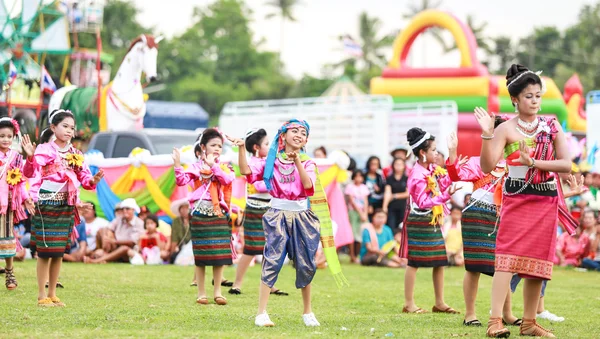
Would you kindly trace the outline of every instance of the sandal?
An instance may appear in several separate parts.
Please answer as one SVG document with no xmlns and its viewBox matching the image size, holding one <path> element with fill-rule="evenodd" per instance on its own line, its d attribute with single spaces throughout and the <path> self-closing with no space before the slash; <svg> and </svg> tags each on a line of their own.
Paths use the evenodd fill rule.
<svg viewBox="0 0 600 339">
<path fill-rule="evenodd" d="M 58 297 L 52 297 L 49 299 L 53 302 L 54 306 L 59 307 L 64 307 L 67 305 L 62 302 L 61 301 Z"/>
<path fill-rule="evenodd" d="M 520 335 L 523 336 L 546 337 L 554 338 L 556 337 L 551 331 L 547 330 L 538 324 L 535 319 L 524 319 L 520 327 Z"/>
<path fill-rule="evenodd" d="M 38 302 L 38 306 L 41 307 L 54 307 L 56 306 L 50 298 L 46 298 L 42 299 L 39 299 Z"/>
<path fill-rule="evenodd" d="M 18 286 L 17 281 L 14 275 L 14 267 L 10 269 L 5 269 L 5 285 L 8 290 L 13 290 L 17 288 Z"/>
<path fill-rule="evenodd" d="M 190 285 L 190 286 L 195 287 L 197 287 L 198 286 L 196 281 L 193 281 Z"/>
<path fill-rule="evenodd" d="M 505 325 L 516 326 L 521 326 L 522 322 L 523 322 L 522 319 L 518 318 L 513 322 L 511 323 L 506 322 L 503 318 L 503 321 L 502 319 L 503 325 L 507 326 Z"/>
<path fill-rule="evenodd" d="M 488 322 L 486 334 L 487 337 L 502 338 L 507 338 L 510 336 L 510 332 L 507 328 L 502 325 L 502 320 L 501 316 L 496 318 L 490 318 Z"/>
<path fill-rule="evenodd" d="M 209 302 L 207 297 L 198 297 L 196 301 L 198 304 L 207 305 Z"/>
<path fill-rule="evenodd" d="M 287 296 L 290 294 L 279 289 L 277 289 L 275 290 L 270 292 L 270 294 L 274 295 L 283 296 Z"/>
<path fill-rule="evenodd" d="M 56 285 L 56 287 L 60 288 L 64 288 L 64 287 L 61 282 L 57 282 Z M 46 282 L 45 287 L 46 288 L 50 287 L 49 286 L 49 282 Z"/>
<path fill-rule="evenodd" d="M 225 298 L 221 296 L 218 296 L 214 298 L 215 303 L 219 305 L 227 305 L 227 301 L 226 298 Z"/>
<path fill-rule="evenodd" d="M 241 290 L 239 289 L 241 288 L 232 288 L 227 292 L 230 294 L 234 295 L 238 295 L 242 294 Z"/>
<path fill-rule="evenodd" d="M 227 280 L 228 279 L 223 279 L 221 282 L 221 286 L 224 287 L 232 287 L 234 283 Z M 212 285 L 214 286 L 214 278 L 212 281 Z"/>
<path fill-rule="evenodd" d="M 482 323 L 477 319 L 476 319 L 469 321 L 463 320 L 463 324 L 464 326 L 475 327 L 481 327 L 482 325 Z"/>
<path fill-rule="evenodd" d="M 456 314 L 460 314 L 460 312 L 453 309 L 454 308 L 448 307 L 443 310 L 438 308 L 435 306 L 433 306 L 432 311 L 434 313 L 439 313 Z"/>
<path fill-rule="evenodd" d="M 409 311 L 408 307 L 404 306 L 402 310 L 402 313 L 406 313 L 421 314 L 428 313 L 427 311 L 421 308 L 417 308 L 417 309 L 413 311 Z"/>
</svg>

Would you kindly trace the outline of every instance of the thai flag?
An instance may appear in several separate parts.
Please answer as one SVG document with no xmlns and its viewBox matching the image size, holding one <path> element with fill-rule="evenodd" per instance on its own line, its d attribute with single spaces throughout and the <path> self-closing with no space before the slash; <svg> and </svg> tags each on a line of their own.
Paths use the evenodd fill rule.
<svg viewBox="0 0 600 339">
<path fill-rule="evenodd" d="M 40 84 L 40 86 L 42 91 L 51 94 L 55 92 L 57 88 L 51 77 L 44 66 L 42 66 L 41 86 Z"/>
<path fill-rule="evenodd" d="M 364 54 L 363 53 L 361 46 L 348 35 L 346 35 L 343 39 L 344 51 L 349 54 L 356 57 L 360 57 Z"/>
<path fill-rule="evenodd" d="M 17 77 L 17 70 L 15 66 L 12 61 L 9 64 L 9 68 L 8 79 L 9 85 L 13 85 L 12 84 L 15 80 Z"/>
</svg>

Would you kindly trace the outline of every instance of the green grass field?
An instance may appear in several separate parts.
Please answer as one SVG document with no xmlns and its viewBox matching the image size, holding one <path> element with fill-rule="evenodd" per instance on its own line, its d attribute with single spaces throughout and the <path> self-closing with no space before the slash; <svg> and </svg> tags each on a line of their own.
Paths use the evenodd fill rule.
<svg viewBox="0 0 600 339">
<path fill-rule="evenodd" d="M 290 296 L 271 296 L 268 313 L 277 326 L 273 328 L 256 328 L 254 322 L 258 296 L 259 266 L 250 268 L 240 296 L 225 295 L 230 303 L 226 306 L 209 305 L 203 306 L 195 304 L 196 289 L 189 286 L 193 272 L 193 267 L 157 266 L 142 267 L 125 264 L 96 265 L 64 264 L 60 280 L 66 287 L 58 290 L 58 296 L 67 304 L 67 308 L 38 308 L 36 304 L 35 260 L 15 265 L 20 288 L 14 291 L 0 290 L 0 326 L 0 337 L 155 337 L 196 338 L 335 337 L 392 337 L 414 338 L 485 337 L 485 328 L 467 328 L 462 325 L 462 316 L 433 314 L 417 315 L 402 314 L 404 270 L 399 270 L 343 265 L 344 272 L 352 286 L 339 291 L 327 270 L 319 270 L 313 285 L 313 309 L 321 324 L 320 328 L 306 328 L 301 321 L 302 305 L 300 293 L 294 289 L 294 272 L 290 265 L 283 268 L 277 287 L 292 293 Z M 546 305 L 549 310 L 566 318 L 566 322 L 554 324 L 542 320 L 543 325 L 553 329 L 558 338 L 600 338 L 600 274 L 557 268 L 547 290 Z M 463 268 L 448 268 L 446 272 L 446 300 L 448 304 L 464 312 L 462 292 Z M 433 290 L 431 280 L 431 270 L 421 269 L 418 277 L 416 295 L 418 305 L 428 310 L 433 304 Z M 480 320 L 485 323 L 489 315 L 491 278 L 482 277 L 477 307 Z M 522 314 L 522 286 L 514 299 L 515 315 Z M 224 275 L 231 280 L 235 277 L 235 268 L 227 268 Z M 518 336 L 518 328 L 512 327 L 513 337 Z M 206 281 L 210 287 L 210 274 Z"/>
</svg>

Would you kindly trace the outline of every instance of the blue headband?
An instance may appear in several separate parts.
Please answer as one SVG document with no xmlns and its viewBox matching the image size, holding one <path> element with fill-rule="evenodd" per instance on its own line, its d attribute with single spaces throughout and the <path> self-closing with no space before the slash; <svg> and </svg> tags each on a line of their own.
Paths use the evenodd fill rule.
<svg viewBox="0 0 600 339">
<path fill-rule="evenodd" d="M 268 155 L 266 159 L 265 167 L 263 177 L 263 179 L 268 190 L 272 190 L 272 185 L 271 181 L 273 177 L 275 160 L 278 153 L 284 148 L 280 144 L 280 139 L 282 134 L 287 132 L 289 128 L 299 127 L 303 127 L 307 131 L 307 137 L 310 133 L 310 126 L 306 121 L 297 119 L 290 119 L 279 128 L 270 147 Z"/>
</svg>

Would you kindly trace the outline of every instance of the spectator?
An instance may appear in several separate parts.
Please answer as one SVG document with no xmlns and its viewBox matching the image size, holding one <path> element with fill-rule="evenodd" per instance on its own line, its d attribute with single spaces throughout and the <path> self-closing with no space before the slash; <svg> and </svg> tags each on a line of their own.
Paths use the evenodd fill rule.
<svg viewBox="0 0 600 339">
<path fill-rule="evenodd" d="M 445 154 L 439 149 L 437 149 L 437 156 L 435 159 L 435 163 L 436 165 L 441 167 L 442 168 L 446 168 L 445 158 Z"/>
<path fill-rule="evenodd" d="M 15 258 L 16 261 L 21 261 L 27 258 L 27 252 L 30 248 L 31 232 L 31 218 L 29 215 L 28 218 L 24 219 L 19 224 L 14 226 L 15 228 L 15 232 L 17 239 L 20 243 L 23 248 L 21 251 L 17 251 Z"/>
<path fill-rule="evenodd" d="M 157 230 L 158 224 L 158 218 L 154 215 L 151 214 L 146 216 L 144 222 L 145 232 L 140 237 L 137 247 L 137 251 L 134 249 L 129 250 L 128 257 L 133 258 L 136 254 L 140 254 L 143 260 L 142 262 L 146 264 L 159 264 L 163 261 L 169 259 L 169 253 L 167 250 L 167 238 Z"/>
<path fill-rule="evenodd" d="M 327 158 L 327 152 L 324 146 L 319 146 L 321 147 L 316 148 L 313 153 L 315 159 L 316 158 Z"/>
<path fill-rule="evenodd" d="M 354 237 L 354 243 L 350 245 L 350 251 L 351 261 L 354 263 L 359 263 L 356 253 L 356 249 L 360 249 L 362 238 L 361 229 L 361 225 L 368 220 L 368 202 L 369 190 L 364 183 L 364 178 L 363 173 L 359 170 L 355 170 L 352 175 L 352 183 L 348 184 L 345 189 L 346 200 L 348 203 L 348 213 Z"/>
<path fill-rule="evenodd" d="M 467 207 L 471 199 L 472 193 L 467 193 L 464 195 L 463 202 L 463 208 Z"/>
<path fill-rule="evenodd" d="M 383 209 L 388 215 L 387 220 L 387 224 L 392 230 L 394 234 L 399 233 L 405 216 L 407 199 L 409 195 L 407 188 L 407 182 L 408 178 L 405 173 L 405 161 L 401 158 L 395 158 L 392 163 L 393 173 L 387 177 L 384 192 L 384 198 Z"/>
<path fill-rule="evenodd" d="M 582 231 L 589 237 L 587 238 L 592 238 L 596 232 L 596 215 L 594 211 L 590 209 L 585 209 L 587 210 L 584 210 L 582 219 L 581 223 Z"/>
<path fill-rule="evenodd" d="M 458 206 L 454 205 L 451 210 L 450 219 L 445 224 L 442 230 L 444 237 L 448 260 L 451 266 L 461 266 L 464 264 L 462 236 L 461 231 L 461 227 L 462 209 Z"/>
<path fill-rule="evenodd" d="M 86 202 L 92 207 L 87 209 L 82 210 L 82 215 L 85 227 L 84 232 L 86 238 L 88 254 L 96 250 L 96 240 L 97 234 L 100 229 L 108 227 L 109 223 L 106 219 L 97 217 L 96 208 L 95 204 L 91 202 Z"/>
<path fill-rule="evenodd" d="M 372 224 L 367 224 L 362 234 L 362 244 L 360 252 L 361 264 L 365 266 L 380 266 L 397 268 L 402 267 L 400 258 L 396 253 L 398 243 L 394 240 L 394 236 L 391 229 L 385 223 L 387 215 L 382 209 L 378 209 L 374 212 Z"/>
<path fill-rule="evenodd" d="M 170 246 L 172 227 L 168 223 L 161 219 L 158 219 L 158 228 L 157 230 L 167 238 L 167 249 L 170 249 L 171 245 Z M 140 207 L 140 213 L 138 213 L 138 217 L 143 220 L 147 220 L 145 219 L 151 214 L 147 206 L 144 206 Z"/>
<path fill-rule="evenodd" d="M 405 161 L 406 169 L 406 175 L 408 176 L 410 173 L 410 169 L 408 165 L 406 165 L 406 162 L 410 156 L 409 149 L 409 148 L 403 145 L 400 145 L 390 153 L 392 157 L 392 161 L 395 159 L 399 158 Z M 383 174 L 384 178 L 385 178 L 389 177 L 392 173 L 393 172 L 392 165 L 388 166 L 383 169 Z"/>
<path fill-rule="evenodd" d="M 365 185 L 369 188 L 370 194 L 368 199 L 369 205 L 368 210 L 369 218 L 371 219 L 373 214 L 376 209 L 381 209 L 383 205 L 384 179 L 380 173 L 381 169 L 381 163 L 379 158 L 375 156 L 371 156 L 368 160 L 366 165 L 365 172 Z"/>
<path fill-rule="evenodd" d="M 186 198 L 175 201 L 171 205 L 171 211 L 177 217 L 173 220 L 170 247 L 171 257 L 171 262 L 174 262 L 183 246 L 190 242 L 191 238 L 190 227 L 190 207 L 187 198 Z"/>
<path fill-rule="evenodd" d="M 576 232 L 574 235 L 570 235 L 566 232 L 561 234 L 557 241 L 554 264 L 562 266 L 573 266 L 578 267 L 582 264 L 582 260 L 589 250 L 590 242 L 589 237 L 582 230 L 582 224 L 576 228 Z"/>
<path fill-rule="evenodd" d="M 123 201 L 120 206 L 123 210 L 123 217 L 113 220 L 108 228 L 101 230 L 104 232 L 99 232 L 101 241 L 97 242 L 97 247 L 102 249 L 97 251 L 95 258 L 87 257 L 83 260 L 87 263 L 120 262 L 129 262 L 128 251 L 136 245 L 141 235 L 144 231 L 144 222 L 133 213 L 139 213 L 140 209 L 134 199 L 128 198 Z"/>
<path fill-rule="evenodd" d="M 63 260 L 67 262 L 82 262 L 88 251 L 87 239 L 86 234 L 86 226 L 84 222 L 83 222 L 76 226 L 77 233 L 77 239 L 76 243 L 72 245 L 69 253 L 64 254 Z"/>
<path fill-rule="evenodd" d="M 115 206 L 114 214 L 115 212 L 115 219 L 124 217 L 123 216 L 123 208 L 121 206 L 121 202 L 117 203 Z"/>
<path fill-rule="evenodd" d="M 590 248 L 590 258 L 583 258 L 582 263 L 582 267 L 593 270 L 600 271 L 600 225 L 595 225 L 595 233 L 589 237 L 591 245 Z"/>
</svg>

